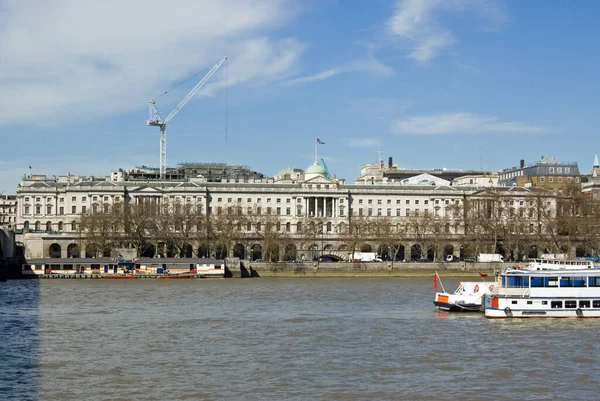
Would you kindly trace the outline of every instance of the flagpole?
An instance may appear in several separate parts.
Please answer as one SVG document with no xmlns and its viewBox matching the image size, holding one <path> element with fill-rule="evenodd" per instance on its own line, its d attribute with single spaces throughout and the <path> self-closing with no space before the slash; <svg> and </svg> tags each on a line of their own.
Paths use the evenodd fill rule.
<svg viewBox="0 0 600 401">
<path fill-rule="evenodd" d="M 315 138 L 315 156 L 314 163 L 317 164 L 318 156 L 317 149 L 318 151 L 318 141 L 317 139 L 319 138 Z"/>
</svg>

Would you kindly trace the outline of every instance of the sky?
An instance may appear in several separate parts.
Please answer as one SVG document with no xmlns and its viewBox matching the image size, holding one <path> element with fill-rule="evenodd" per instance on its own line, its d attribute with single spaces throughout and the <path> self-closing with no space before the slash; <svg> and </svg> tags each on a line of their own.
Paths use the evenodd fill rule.
<svg viewBox="0 0 600 401">
<path fill-rule="evenodd" d="M 391 158 L 402 168 L 427 169 L 500 170 L 518 165 L 521 158 L 529 165 L 544 156 L 579 164 L 580 172 L 587 173 L 598 150 L 597 125 L 600 97 L 599 70 L 600 2 L 555 0 L 303 0 L 179 0 L 175 2 L 124 0 L 0 0 L 0 193 L 14 194 L 24 174 L 104 176 L 117 169 L 159 165 L 159 129 L 147 126 L 149 100 L 155 100 L 163 119 L 223 55 L 229 58 L 167 125 L 167 166 L 173 167 L 182 162 L 218 162 L 242 164 L 269 177 L 288 167 L 305 169 L 314 162 L 316 137 L 325 143 L 317 148 L 331 173 L 353 183 L 363 164 Z"/>
</svg>

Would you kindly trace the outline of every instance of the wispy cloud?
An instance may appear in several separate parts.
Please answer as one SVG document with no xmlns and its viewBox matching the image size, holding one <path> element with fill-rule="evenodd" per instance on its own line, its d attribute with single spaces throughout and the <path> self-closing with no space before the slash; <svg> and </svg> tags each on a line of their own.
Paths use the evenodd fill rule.
<svg viewBox="0 0 600 401">
<path fill-rule="evenodd" d="M 228 55 L 228 84 L 259 84 L 285 79 L 293 73 L 305 46 L 295 38 L 279 38 L 269 35 L 273 28 L 293 18 L 294 5 L 286 0 L 267 0 L 250 3 L 244 0 L 180 0 L 175 7 L 167 7 L 161 0 L 146 0 L 89 2 L 76 0 L 57 0 L 37 3 L 33 8 L 25 2 L 5 2 L 0 10 L 0 50 L 0 109 L 3 115 L 0 124 L 54 122 L 88 118 L 140 108 L 151 98 L 170 86 L 193 74 L 208 68 L 223 55 Z M 226 85 L 223 75 L 216 74 L 211 80 L 212 90 Z"/>
<path fill-rule="evenodd" d="M 302 77 L 294 78 L 284 82 L 285 85 L 300 85 L 328 79 L 342 74 L 351 73 L 364 73 L 379 77 L 385 77 L 393 75 L 393 69 L 380 61 L 369 52 L 369 56 L 338 67 L 329 69 L 312 75 Z"/>
<path fill-rule="evenodd" d="M 497 24 L 504 21 L 506 17 L 502 8 L 496 1 L 490 0 L 397 0 L 394 13 L 387 23 L 387 28 L 389 33 L 410 43 L 409 57 L 422 64 L 429 62 L 458 41 L 453 32 L 439 22 L 438 14 L 445 12 L 457 14 L 467 12 L 473 12 L 489 22 L 483 29 L 490 31 L 497 30 Z"/>
<path fill-rule="evenodd" d="M 325 80 L 334 76 L 342 72 L 338 69 L 331 69 L 309 76 L 296 78 L 289 80 L 284 83 L 286 85 L 300 85 L 317 81 Z"/>
<path fill-rule="evenodd" d="M 377 139 L 370 138 L 368 139 L 352 139 L 347 145 L 351 148 L 368 148 L 375 147 L 379 145 L 380 145 L 380 141 Z"/>
<path fill-rule="evenodd" d="M 513 121 L 505 121 L 497 117 L 467 113 L 445 113 L 436 115 L 416 116 L 408 118 L 395 120 L 392 124 L 392 132 L 399 134 L 430 135 L 463 134 L 506 133 L 541 133 L 547 130 L 545 128 L 528 124 L 523 122 Z"/>
</svg>

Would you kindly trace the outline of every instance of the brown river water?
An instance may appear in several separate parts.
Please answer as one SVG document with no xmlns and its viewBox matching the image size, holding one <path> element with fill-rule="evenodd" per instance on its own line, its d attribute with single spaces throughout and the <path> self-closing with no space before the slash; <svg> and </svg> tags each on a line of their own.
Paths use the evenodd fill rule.
<svg viewBox="0 0 600 401">
<path fill-rule="evenodd" d="M 479 313 L 450 314 L 434 310 L 432 277 L 416 278 L 278 278 L 157 281 L 153 280 L 17 280 L 0 283 L 0 400 L 596 400 L 600 398 L 600 346 L 599 341 L 600 319 L 559 319 L 489 320 Z M 446 290 L 456 288 L 459 278 L 443 279 Z"/>
</svg>

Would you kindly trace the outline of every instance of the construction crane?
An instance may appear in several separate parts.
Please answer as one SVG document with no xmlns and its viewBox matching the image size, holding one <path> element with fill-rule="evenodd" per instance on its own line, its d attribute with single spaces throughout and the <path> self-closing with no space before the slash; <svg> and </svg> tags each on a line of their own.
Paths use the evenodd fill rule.
<svg viewBox="0 0 600 401">
<path fill-rule="evenodd" d="M 227 56 L 222 57 L 210 70 L 164 119 L 162 119 L 159 112 L 156 107 L 155 99 L 149 101 L 149 119 L 145 122 L 149 126 L 158 126 L 160 129 L 160 178 L 164 179 L 166 176 L 166 125 L 204 85 L 226 60 Z"/>
<path fill-rule="evenodd" d="M 327 166 L 323 158 L 321 158 L 321 162 L 323 167 L 324 167 L 326 174 L 326 178 L 331 178 L 331 176 Z"/>
</svg>

